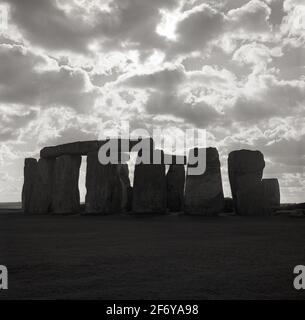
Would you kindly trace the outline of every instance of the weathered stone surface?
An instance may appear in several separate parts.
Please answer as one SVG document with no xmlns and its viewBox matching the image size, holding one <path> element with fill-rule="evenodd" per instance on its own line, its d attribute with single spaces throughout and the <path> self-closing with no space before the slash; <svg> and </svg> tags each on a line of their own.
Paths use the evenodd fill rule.
<svg viewBox="0 0 305 320">
<path fill-rule="evenodd" d="M 38 163 L 37 172 L 33 193 L 33 196 L 31 202 L 31 213 L 38 214 L 46 214 L 52 211 L 52 195 L 53 183 L 54 171 L 55 159 L 39 159 Z"/>
<path fill-rule="evenodd" d="M 236 196 L 236 205 L 238 209 L 238 214 L 245 216 L 264 216 L 269 215 L 272 213 L 269 206 L 266 204 L 265 199 L 264 186 L 262 181 L 256 181 L 258 182 L 253 182 L 248 185 L 247 188 L 243 188 L 238 190 Z"/>
<path fill-rule="evenodd" d="M 132 208 L 133 212 L 138 213 L 166 213 L 166 204 L 167 200 L 166 191 L 166 185 L 165 164 L 145 164 L 141 163 L 135 165 L 134 179 L 133 190 Z M 163 152 L 159 150 L 154 151 L 161 153 L 162 158 L 164 156 Z"/>
<path fill-rule="evenodd" d="M 239 195 L 239 203 L 246 203 L 248 196 L 250 199 L 251 191 L 247 192 L 248 187 L 257 195 L 253 198 L 255 199 L 258 196 L 257 191 L 260 195 L 262 191 L 258 191 L 259 186 L 263 186 L 260 183 L 263 175 L 263 171 L 265 164 L 264 157 L 262 153 L 258 151 L 242 150 L 230 152 L 228 159 L 228 170 L 231 189 L 236 214 L 243 214 L 243 210 L 237 206 L 237 195 L 240 191 L 246 198 L 241 200 L 241 195 Z M 258 204 L 258 208 L 253 208 L 253 212 L 258 212 L 260 207 Z M 249 200 L 250 202 L 253 200 Z M 244 213 L 248 212 L 248 210 Z"/>
<path fill-rule="evenodd" d="M 123 212 L 127 212 L 131 210 L 131 197 L 130 192 L 131 194 L 131 188 L 129 176 L 129 171 L 128 164 L 119 164 L 118 167 L 120 180 L 122 189 L 122 193 L 121 208 Z"/>
<path fill-rule="evenodd" d="M 95 141 L 81 141 L 55 146 L 47 147 L 43 148 L 40 152 L 40 156 L 43 158 L 54 158 L 59 157 L 63 155 L 85 155 L 93 151 L 97 151 L 99 147 L 99 144 L 97 140 L 93 140 Z"/>
<path fill-rule="evenodd" d="M 280 207 L 280 189 L 278 179 L 272 178 L 274 179 L 264 179 L 262 180 L 264 191 L 264 196 L 266 205 L 272 210 Z"/>
<path fill-rule="evenodd" d="M 133 195 L 133 187 L 131 186 L 130 185 L 127 189 L 127 197 L 126 212 L 128 212 L 132 211 Z"/>
<path fill-rule="evenodd" d="M 167 188 L 167 208 L 172 212 L 178 212 L 183 210 L 184 204 L 184 195 L 185 173 L 185 169 L 183 164 L 172 164 L 170 166 L 166 176 Z"/>
<path fill-rule="evenodd" d="M 118 168 L 119 170 L 120 177 L 126 186 L 130 186 L 129 171 L 128 164 L 119 164 Z"/>
<path fill-rule="evenodd" d="M 25 159 L 24 184 L 22 196 L 23 208 L 26 213 L 37 214 L 46 214 L 51 211 L 52 197 L 52 188 L 53 182 L 54 166 L 55 160 L 47 159 L 40 159 L 37 163 L 36 159 Z"/>
<path fill-rule="evenodd" d="M 25 159 L 24 172 L 24 182 L 22 192 L 22 207 L 25 213 L 30 213 L 31 209 L 31 205 L 33 197 L 33 193 L 37 174 L 38 168 L 38 164 L 36 159 L 32 158 L 27 158 Z"/>
<path fill-rule="evenodd" d="M 52 200 L 52 209 L 54 214 L 72 214 L 80 212 L 80 198 L 78 185 L 79 177 L 79 172 L 81 161 L 81 156 L 64 155 L 57 158 L 55 162 L 54 177 L 53 189 Z"/>
<path fill-rule="evenodd" d="M 122 203 L 123 191 L 125 188 L 123 180 L 120 179 L 120 168 L 122 171 L 121 165 L 111 164 L 103 165 L 99 163 L 97 152 L 88 153 L 87 160 L 86 187 L 87 191 L 85 202 L 85 213 L 90 214 L 109 214 L 122 212 Z"/>
<path fill-rule="evenodd" d="M 56 146 L 46 147 L 41 150 L 40 153 L 41 158 L 53 158 L 58 157 L 64 155 L 86 155 L 91 152 L 98 152 L 100 147 L 106 144 L 110 140 L 95 140 L 91 141 L 80 141 Z M 154 144 L 152 138 L 136 139 L 122 139 L 110 139 L 114 142 L 117 141 L 118 152 L 121 152 L 121 147 L 122 143 L 129 142 L 129 150 L 126 151 L 130 151 L 140 142 L 142 142 L 141 145 L 144 149 L 144 147 L 154 148 Z"/>
<path fill-rule="evenodd" d="M 225 201 L 224 212 L 227 213 L 234 212 L 234 205 L 233 200 L 232 198 L 228 198 L 228 197 L 223 200 Z"/>
<path fill-rule="evenodd" d="M 215 215 L 222 212 L 224 208 L 224 197 L 221 176 L 219 156 L 216 148 L 206 148 L 206 169 L 204 173 L 200 175 L 186 175 L 185 200 L 184 209 L 186 214 L 203 215 Z M 190 154 L 195 151 L 190 150 Z"/>
</svg>

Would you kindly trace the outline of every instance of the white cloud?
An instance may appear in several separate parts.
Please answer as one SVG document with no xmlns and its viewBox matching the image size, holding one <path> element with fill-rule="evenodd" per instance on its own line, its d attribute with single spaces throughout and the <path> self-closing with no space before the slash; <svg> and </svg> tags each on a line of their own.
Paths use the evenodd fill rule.
<svg viewBox="0 0 305 320">
<path fill-rule="evenodd" d="M 304 1 L 300 0 L 286 0 L 284 3 L 284 9 L 287 13 L 287 14 L 284 18 L 281 26 L 281 30 L 284 35 L 288 35 L 290 37 L 298 37 L 302 38 L 303 42 L 305 41 L 304 30 L 305 32 L 305 6 Z"/>
<path fill-rule="evenodd" d="M 33 106 L 37 106 L 48 107 L 54 105 L 62 105 L 84 111 L 93 106 L 96 94 L 90 83 L 87 73 L 80 69 L 74 69 L 64 66 L 55 66 L 51 69 L 46 68 L 50 63 L 52 66 L 52 61 L 46 56 L 38 54 L 21 46 L 15 45 L 0 45 L 0 86 L 1 102 L 11 104 L 23 104 Z"/>
<path fill-rule="evenodd" d="M 236 30 L 247 34 L 252 33 L 271 32 L 271 28 L 268 21 L 271 11 L 270 7 L 264 2 L 259 0 L 252 0 L 239 8 L 233 9 L 228 12 L 228 17 L 231 25 L 230 27 Z"/>
<path fill-rule="evenodd" d="M 6 172 L 5 178 L 16 184 L 17 190 L 7 189 L 2 178 L 1 187 L 6 198 L 11 194 L 18 195 L 22 182 L 17 179 L 22 175 L 23 161 L 24 156 L 37 156 L 42 146 L 78 140 L 93 139 L 100 135 L 100 125 L 102 121 L 110 129 L 117 126 L 120 120 L 129 120 L 131 129 L 144 128 L 150 130 L 155 123 L 163 127 L 176 126 L 180 129 L 199 127 L 208 129 L 209 144 L 217 146 L 221 155 L 224 184 L 228 193 L 226 169 L 227 153 L 234 149 L 243 148 L 259 149 L 264 152 L 267 163 L 266 175 L 279 177 L 285 199 L 300 201 L 304 190 L 304 119 L 305 115 L 304 32 L 296 23 L 303 14 L 304 3 L 300 0 L 206 0 L 106 0 L 59 0 L 55 1 L 39 0 L 10 0 L 5 2 L 9 3 L 9 29 L 0 33 L 0 154 L 1 172 Z"/>
</svg>

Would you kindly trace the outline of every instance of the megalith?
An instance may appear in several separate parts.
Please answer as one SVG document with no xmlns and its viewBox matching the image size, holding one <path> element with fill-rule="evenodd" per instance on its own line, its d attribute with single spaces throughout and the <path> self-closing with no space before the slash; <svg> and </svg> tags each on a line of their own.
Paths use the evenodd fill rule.
<svg viewBox="0 0 305 320">
<path fill-rule="evenodd" d="M 37 167 L 37 173 L 33 193 L 33 197 L 31 201 L 31 213 L 38 214 L 46 214 L 52 211 L 52 201 L 53 181 L 54 171 L 55 159 L 39 159 Z"/>
<path fill-rule="evenodd" d="M 224 206 L 224 198 L 218 150 L 215 148 L 205 148 L 206 162 L 206 169 L 204 173 L 197 175 L 190 175 L 189 173 L 190 163 L 188 166 L 186 180 L 185 192 L 184 209 L 185 213 L 193 215 L 203 215 L 207 216 L 216 215 L 219 213 L 223 212 Z M 197 148 L 190 151 L 189 160 L 191 153 L 197 153 L 200 155 Z"/>
<path fill-rule="evenodd" d="M 31 212 L 31 205 L 33 197 L 33 194 L 38 167 L 38 165 L 37 160 L 33 158 L 27 158 L 25 159 L 24 170 L 24 182 L 22 192 L 22 208 L 26 214 Z"/>
<path fill-rule="evenodd" d="M 120 165 L 116 164 L 109 164 L 103 165 L 98 161 L 98 152 L 90 152 L 87 156 L 86 188 L 87 190 L 85 201 L 85 214 L 106 214 L 119 213 L 122 209 L 122 205 L 123 183 L 120 178 Z"/>
<path fill-rule="evenodd" d="M 237 214 L 245 216 L 265 216 L 271 214 L 269 206 L 267 206 L 265 201 L 264 186 L 262 181 L 256 181 L 250 183 L 247 187 L 239 189 L 236 194 L 236 198 Z"/>
<path fill-rule="evenodd" d="M 152 154 L 151 153 L 152 158 L 161 160 L 157 163 L 153 163 L 152 159 L 150 163 L 139 163 L 139 155 L 135 166 L 132 202 L 132 211 L 136 213 L 165 213 L 167 200 L 166 193 L 166 185 L 165 164 L 163 163 L 164 157 L 163 151 L 159 150 L 154 150 Z"/>
<path fill-rule="evenodd" d="M 55 214 L 72 214 L 80 212 L 80 198 L 78 185 L 79 177 L 79 172 L 81 161 L 81 156 L 75 155 L 64 155 L 56 158 L 55 162 L 54 171 L 54 177 L 52 197 L 52 212 Z"/>
<path fill-rule="evenodd" d="M 131 210 L 132 190 L 129 177 L 129 171 L 128 164 L 124 163 L 126 164 L 119 164 L 118 167 L 120 180 L 122 188 L 122 193 L 121 208 L 123 212 L 127 212 Z"/>
<path fill-rule="evenodd" d="M 185 174 L 185 169 L 183 164 L 171 164 L 168 171 L 166 176 L 167 194 L 167 209 L 172 212 L 178 212 L 183 210 L 184 202 L 184 196 Z"/>
<path fill-rule="evenodd" d="M 270 179 L 262 179 L 264 191 L 264 196 L 266 205 L 272 210 L 276 209 L 276 208 L 280 207 L 280 189 L 278 179 L 274 178 Z"/>
<path fill-rule="evenodd" d="M 225 201 L 224 210 L 225 213 L 229 213 L 234 212 L 234 208 L 233 199 L 229 197 L 227 197 L 223 200 Z"/>
<path fill-rule="evenodd" d="M 37 160 L 30 158 L 25 159 L 24 176 L 24 183 L 22 195 L 22 200 L 24 212 L 34 214 L 46 214 L 51 211 L 52 195 L 53 178 L 54 168 L 54 160 L 50 159 L 39 159 L 38 163 Z"/>
<path fill-rule="evenodd" d="M 238 150 L 230 153 L 228 159 L 228 170 L 231 190 L 234 203 L 235 213 L 242 215 L 265 215 L 267 211 L 264 204 L 264 190 L 262 182 L 263 170 L 265 166 L 264 156 L 260 151 L 242 150 Z"/>
<path fill-rule="evenodd" d="M 55 146 L 47 147 L 43 148 L 40 152 L 41 158 L 55 158 L 64 155 L 87 155 L 91 152 L 98 152 L 100 148 L 110 142 L 116 147 L 115 151 L 119 153 L 124 152 L 130 152 L 134 148 L 140 144 L 144 148 L 149 150 L 154 148 L 154 142 L 152 138 L 126 139 L 118 138 L 116 139 L 95 140 L 89 141 L 78 141 Z"/>
</svg>

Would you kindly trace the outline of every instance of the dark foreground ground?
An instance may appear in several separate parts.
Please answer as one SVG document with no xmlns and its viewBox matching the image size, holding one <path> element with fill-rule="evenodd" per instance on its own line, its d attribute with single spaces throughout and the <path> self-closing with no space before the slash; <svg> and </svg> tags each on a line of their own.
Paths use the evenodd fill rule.
<svg viewBox="0 0 305 320">
<path fill-rule="evenodd" d="M 288 299 L 294 298 L 305 299 L 305 291 L 299 292 L 293 288 L 293 270 L 295 265 L 305 264 L 305 219 L 294 219 L 284 216 L 263 218 L 227 217 L 207 218 L 180 216 L 152 216 L 148 217 L 130 216 L 85 217 L 81 216 L 58 217 L 52 216 L 25 216 L 20 213 L 5 213 L 0 215 L 0 263 L 8 266 L 9 276 L 9 290 L 0 290 L 0 298 L 61 299 L 71 298 L 126 299 Z"/>
</svg>

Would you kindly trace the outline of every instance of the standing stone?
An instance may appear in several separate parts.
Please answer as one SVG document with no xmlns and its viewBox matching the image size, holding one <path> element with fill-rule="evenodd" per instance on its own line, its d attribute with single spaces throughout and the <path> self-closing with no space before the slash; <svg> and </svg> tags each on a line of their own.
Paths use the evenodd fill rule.
<svg viewBox="0 0 305 320">
<path fill-rule="evenodd" d="M 122 201 L 121 205 L 122 209 L 123 212 L 127 212 L 131 210 L 131 202 L 132 188 L 130 184 L 128 164 L 119 164 L 118 166 L 119 170 L 119 174 L 122 187 Z"/>
<path fill-rule="evenodd" d="M 261 181 L 265 164 L 264 157 L 262 153 L 258 151 L 242 150 L 230 152 L 228 159 L 228 170 L 231 189 L 235 210 L 236 213 L 241 215 L 264 214 L 265 210 L 262 206 L 264 190 L 263 189 L 263 185 Z"/>
<path fill-rule="evenodd" d="M 184 202 L 184 195 L 185 173 L 185 169 L 183 164 L 172 164 L 170 166 L 166 176 L 167 188 L 167 208 L 172 212 L 179 212 L 179 211 L 183 210 Z"/>
<path fill-rule="evenodd" d="M 235 198 L 237 190 L 243 188 L 249 184 L 261 181 L 263 174 L 263 170 L 265 166 L 264 156 L 260 151 L 242 150 L 238 150 L 230 153 L 228 159 L 228 169 L 229 177 L 233 199 Z"/>
<path fill-rule="evenodd" d="M 27 158 L 25 159 L 24 172 L 24 182 L 22 192 L 22 207 L 25 213 L 30 213 L 31 211 L 31 205 L 33 197 L 33 192 L 38 168 L 38 164 L 36 159 L 32 158 Z"/>
<path fill-rule="evenodd" d="M 278 179 L 264 179 L 262 180 L 264 191 L 264 196 L 266 205 L 272 210 L 273 210 L 280 207 L 280 189 Z"/>
<path fill-rule="evenodd" d="M 123 183 L 120 179 L 120 169 L 118 164 L 112 164 L 102 165 L 99 161 L 97 152 L 90 152 L 87 157 L 87 163 L 86 184 L 87 192 L 85 202 L 85 213 L 90 214 L 108 214 L 121 212 Z"/>
<path fill-rule="evenodd" d="M 223 200 L 225 201 L 224 211 L 225 213 L 229 213 L 234 212 L 234 208 L 233 199 L 231 198 L 227 197 Z"/>
<path fill-rule="evenodd" d="M 72 214 L 80 212 L 80 198 L 78 185 L 79 177 L 79 171 L 81 163 L 81 156 L 62 155 L 56 158 L 55 164 L 54 175 L 53 193 L 52 200 L 52 205 L 53 213 L 58 214 Z"/>
<path fill-rule="evenodd" d="M 132 208 L 133 212 L 138 213 L 166 213 L 166 204 L 167 200 L 166 193 L 166 186 L 165 163 L 158 164 L 154 164 L 151 160 L 151 164 L 138 163 L 135 165 L 134 178 L 133 192 L 132 203 Z M 163 151 L 159 150 L 154 150 L 154 153 L 159 153 L 162 159 L 164 159 L 164 155 Z M 153 153 L 151 156 L 154 157 Z"/>
<path fill-rule="evenodd" d="M 224 206 L 224 198 L 221 175 L 219 156 L 216 148 L 206 148 L 206 169 L 204 173 L 200 175 L 193 175 L 187 174 L 185 192 L 185 213 L 196 215 L 204 215 L 208 216 L 217 214 L 223 212 Z M 188 165 L 188 174 L 189 170 L 190 165 Z M 191 150 L 190 153 L 192 152 L 197 153 Z"/>
<path fill-rule="evenodd" d="M 264 184 L 262 181 L 260 181 L 250 183 L 247 188 L 239 189 L 236 196 L 236 201 L 239 214 L 245 216 L 266 216 L 271 214 L 271 208 L 265 200 Z"/>
<path fill-rule="evenodd" d="M 31 213 L 36 214 L 46 214 L 52 211 L 52 197 L 53 179 L 54 171 L 55 159 L 39 159 L 37 169 L 37 173 L 34 186 L 33 193 L 33 197 L 31 200 Z"/>
<path fill-rule="evenodd" d="M 128 212 L 132 211 L 133 195 L 133 187 L 131 186 L 130 185 L 127 189 L 127 199 L 126 210 L 124 211 Z"/>
<path fill-rule="evenodd" d="M 38 163 L 36 159 L 29 158 L 25 159 L 24 178 L 24 184 L 22 194 L 22 200 L 24 212 L 34 214 L 45 214 L 51 211 L 52 196 L 52 186 L 53 178 L 54 160 L 48 159 L 39 159 Z"/>
</svg>

